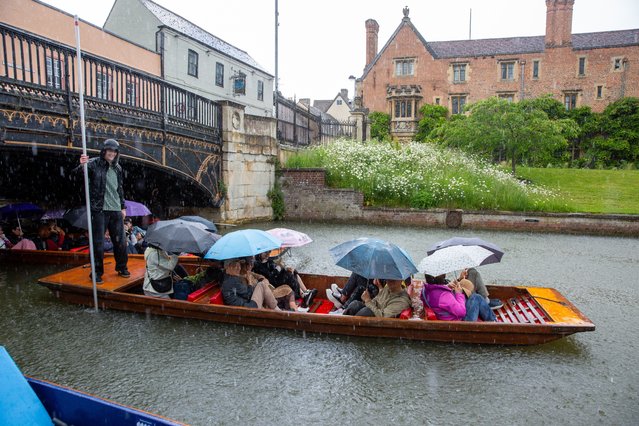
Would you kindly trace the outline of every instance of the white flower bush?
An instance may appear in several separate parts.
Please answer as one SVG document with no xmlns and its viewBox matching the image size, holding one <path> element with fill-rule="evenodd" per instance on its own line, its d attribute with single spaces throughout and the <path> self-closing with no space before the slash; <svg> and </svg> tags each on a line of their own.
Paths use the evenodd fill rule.
<svg viewBox="0 0 639 426">
<path fill-rule="evenodd" d="M 473 209 L 570 211 L 569 207 L 553 191 L 517 180 L 512 175 L 485 161 L 463 153 L 425 143 L 398 144 L 383 142 L 359 142 L 351 140 L 340 140 L 311 148 L 305 155 L 322 164 L 313 164 L 309 166 L 326 168 L 329 184 L 339 187 L 351 187 L 363 192 L 367 204 L 375 205 L 432 208 L 436 207 Z"/>
</svg>

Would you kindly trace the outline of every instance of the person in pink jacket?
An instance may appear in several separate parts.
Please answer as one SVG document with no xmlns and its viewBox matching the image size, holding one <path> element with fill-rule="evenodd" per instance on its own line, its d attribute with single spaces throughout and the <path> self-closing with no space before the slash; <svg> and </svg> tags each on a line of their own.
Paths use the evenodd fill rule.
<svg viewBox="0 0 639 426">
<path fill-rule="evenodd" d="M 463 293 L 464 290 L 458 281 L 454 281 L 448 285 L 444 274 L 436 277 L 426 274 L 426 285 L 424 285 L 421 296 L 425 306 L 430 306 L 439 320 L 462 321 L 466 314 L 466 299 Z"/>
</svg>

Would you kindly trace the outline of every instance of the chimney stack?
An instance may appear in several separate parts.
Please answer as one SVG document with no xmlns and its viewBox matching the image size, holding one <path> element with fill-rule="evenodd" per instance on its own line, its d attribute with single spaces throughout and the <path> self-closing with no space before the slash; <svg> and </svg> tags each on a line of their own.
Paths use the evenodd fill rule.
<svg viewBox="0 0 639 426">
<path fill-rule="evenodd" d="M 366 31 L 366 61 L 365 66 L 369 65 L 375 57 L 377 53 L 378 43 L 378 34 L 379 26 L 377 22 L 373 19 L 369 19 L 365 21 Z"/>
<path fill-rule="evenodd" d="M 572 26 L 572 19 L 574 0 L 546 0 L 547 11 L 546 24 L 545 45 L 547 48 L 560 47 L 567 47 L 571 46 Z"/>
<path fill-rule="evenodd" d="M 340 92 L 341 96 L 347 101 L 348 101 L 348 89 L 341 89 Z"/>
</svg>

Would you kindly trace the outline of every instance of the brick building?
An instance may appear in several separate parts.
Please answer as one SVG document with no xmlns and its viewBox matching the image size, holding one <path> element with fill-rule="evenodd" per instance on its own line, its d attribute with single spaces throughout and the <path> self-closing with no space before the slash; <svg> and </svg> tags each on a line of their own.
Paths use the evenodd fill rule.
<svg viewBox="0 0 639 426">
<path fill-rule="evenodd" d="M 547 0 L 546 34 L 542 36 L 435 42 L 427 42 L 411 22 L 406 7 L 401 23 L 381 50 L 377 51 L 379 24 L 373 19 L 366 20 L 366 64 L 362 77 L 358 79 L 355 106 L 391 114 L 391 134 L 400 139 L 410 139 L 416 132 L 419 108 L 426 103 L 443 105 L 453 114 L 461 113 L 465 104 L 494 96 L 514 101 L 551 94 L 569 109 L 581 106 L 590 106 L 593 111 L 602 111 L 608 104 L 626 96 L 639 96 L 639 29 L 577 34 L 571 34 L 574 0 Z"/>
</svg>

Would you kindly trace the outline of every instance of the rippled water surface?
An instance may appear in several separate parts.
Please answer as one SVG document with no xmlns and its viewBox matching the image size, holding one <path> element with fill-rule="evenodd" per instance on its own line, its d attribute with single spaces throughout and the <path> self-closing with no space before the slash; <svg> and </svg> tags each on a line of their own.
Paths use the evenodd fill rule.
<svg viewBox="0 0 639 426">
<path fill-rule="evenodd" d="M 556 287 L 596 324 L 597 331 L 575 335 L 546 345 L 530 347 L 500 347 L 420 342 L 310 334 L 110 311 L 94 313 L 92 309 L 66 304 L 36 283 L 37 278 L 61 269 L 49 266 L 0 264 L 0 340 L 26 374 L 52 381 L 195 425 L 222 424 L 297 424 L 320 423 L 373 424 L 575 424 L 639 424 L 639 326 L 639 239 L 516 233 L 473 232 L 460 235 L 476 235 L 500 245 L 507 252 L 500 264 L 481 267 L 484 282 Z M 266 229 L 280 225 L 308 233 L 315 242 L 292 252 L 285 260 L 306 272 L 347 275 L 347 271 L 333 265 L 327 249 L 348 239 L 363 236 L 379 237 L 401 245 L 419 262 L 431 243 L 457 235 L 459 231 L 364 226 L 281 223 L 254 225 Z"/>
</svg>

